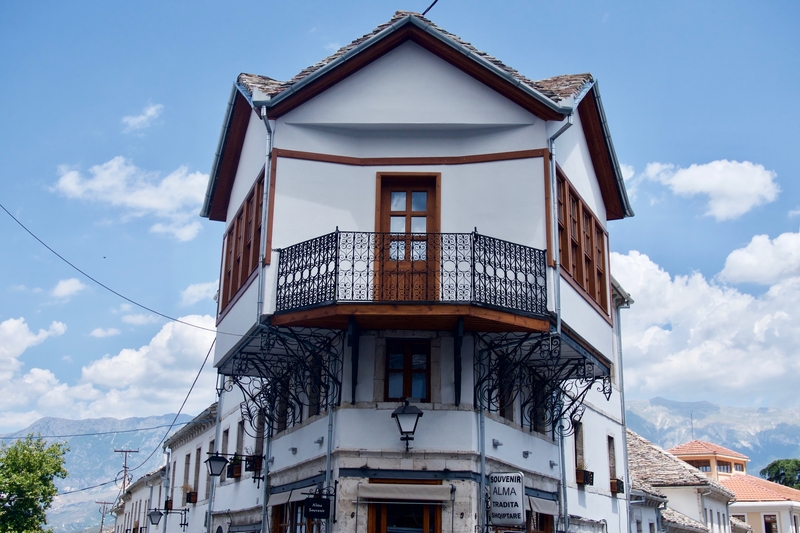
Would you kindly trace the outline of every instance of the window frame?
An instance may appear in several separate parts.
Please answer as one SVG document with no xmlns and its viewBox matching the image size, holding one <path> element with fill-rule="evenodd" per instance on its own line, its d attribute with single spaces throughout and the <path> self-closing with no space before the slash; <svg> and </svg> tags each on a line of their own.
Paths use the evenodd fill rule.
<svg viewBox="0 0 800 533">
<path fill-rule="evenodd" d="M 248 286 L 254 277 L 258 264 L 262 231 L 264 191 L 264 174 L 263 169 L 246 195 L 241 205 L 226 230 L 223 242 L 222 262 L 220 276 L 218 317 L 221 319 L 225 312 L 237 299 L 241 291 Z"/>
<path fill-rule="evenodd" d="M 426 394 L 425 398 L 419 399 L 413 398 L 420 403 L 431 403 L 431 344 L 430 339 L 425 339 L 413 338 L 411 339 L 387 339 L 384 360 L 385 360 L 384 389 L 384 401 L 391 402 L 401 401 L 406 398 L 412 398 L 410 393 L 413 389 L 413 375 L 423 373 L 414 371 L 413 366 L 412 357 L 415 345 L 422 346 L 424 345 L 426 354 L 426 368 L 424 372 L 426 377 Z M 390 396 L 390 374 L 399 372 L 390 368 L 389 360 L 392 344 L 400 344 L 403 348 L 403 354 L 404 358 L 402 371 L 403 379 L 403 396 L 397 398 Z"/>
<path fill-rule="evenodd" d="M 580 195 L 561 168 L 557 166 L 556 187 L 557 211 L 556 215 L 557 241 L 551 252 L 551 258 L 558 256 L 562 276 L 607 320 L 611 320 L 609 300 L 608 233 L 597 217 Z"/>
</svg>

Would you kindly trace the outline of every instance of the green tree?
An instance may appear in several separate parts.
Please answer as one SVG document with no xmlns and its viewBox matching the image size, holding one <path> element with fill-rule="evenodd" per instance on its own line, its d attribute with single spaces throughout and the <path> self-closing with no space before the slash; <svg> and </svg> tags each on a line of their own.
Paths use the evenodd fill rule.
<svg viewBox="0 0 800 533">
<path fill-rule="evenodd" d="M 766 467 L 760 471 L 760 475 L 770 481 L 793 488 L 800 489 L 800 459 L 780 459 L 772 462 Z"/>
<path fill-rule="evenodd" d="M 44 439 L 29 434 L 26 438 L 18 440 L 12 445 L 1 444 L 0 449 L 0 533 L 29 533 L 45 531 L 46 511 L 50 506 L 57 492 L 54 482 L 55 478 L 64 478 L 69 474 L 64 467 L 64 455 L 68 450 L 67 444 L 57 443 L 48 445 Z"/>
</svg>

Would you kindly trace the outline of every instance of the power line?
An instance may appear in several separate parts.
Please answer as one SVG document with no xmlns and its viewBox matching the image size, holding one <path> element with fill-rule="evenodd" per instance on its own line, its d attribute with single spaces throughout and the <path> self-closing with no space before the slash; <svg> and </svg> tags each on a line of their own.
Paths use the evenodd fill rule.
<svg viewBox="0 0 800 533">
<path fill-rule="evenodd" d="M 134 471 L 138 469 L 148 462 L 158 449 L 161 444 L 165 441 L 169 432 L 176 422 L 189 398 L 189 397 L 193 390 L 212 351 L 216 341 L 216 337 L 212 342 L 202 364 L 195 377 L 193 382 L 182 403 L 180 408 L 176 414 L 174 419 L 168 430 L 165 433 L 161 440 L 156 446 L 149 456 L 141 463 L 137 466 L 129 470 Z"/>
<path fill-rule="evenodd" d="M 168 427 L 172 427 L 173 425 L 164 424 L 164 425 L 143 428 L 124 430 L 120 430 L 103 432 L 87 433 L 74 434 L 56 435 L 36 435 L 40 438 L 62 438 L 88 436 L 94 436 L 114 434 L 139 432 L 144 431 L 148 431 Z M 27 438 L 27 436 L 2 436 L 0 440 L 17 440 Z M 203 423 L 207 421 L 207 419 L 196 421 L 179 422 L 174 425 L 184 425 Z"/>
<path fill-rule="evenodd" d="M 425 10 L 422 14 L 423 17 L 427 14 L 430 9 L 434 7 L 434 6 L 438 1 L 439 0 L 434 0 L 432 4 L 426 9 Z"/>
<path fill-rule="evenodd" d="M 166 319 L 195 328 L 219 334 L 243 337 L 243 335 L 223 332 L 197 325 L 178 319 L 155 310 L 127 297 L 106 285 L 79 268 L 57 252 L 47 244 L 29 229 L 0 203 L 0 207 L 10 217 L 23 229 L 43 246 L 65 263 L 84 276 L 106 290 L 132 304 L 140 308 Z"/>
<path fill-rule="evenodd" d="M 202 364 L 191 386 L 184 399 L 180 408 L 175 416 L 175 418 L 162 438 L 147 458 L 141 463 L 138 466 L 128 469 L 129 472 L 139 469 L 149 461 L 164 441 L 169 433 L 169 432 L 176 424 L 177 419 L 180 415 L 203 370 L 214 347 L 216 339 L 214 339 L 211 344 Z M 114 483 L 118 480 L 114 480 L 105 482 L 100 484 L 64 492 L 60 492 L 56 495 L 62 495 L 85 491 Z"/>
</svg>

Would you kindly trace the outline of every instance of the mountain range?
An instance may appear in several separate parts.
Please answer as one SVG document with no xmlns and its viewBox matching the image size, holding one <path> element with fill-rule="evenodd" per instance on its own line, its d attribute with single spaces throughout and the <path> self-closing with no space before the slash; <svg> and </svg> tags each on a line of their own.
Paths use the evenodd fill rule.
<svg viewBox="0 0 800 533">
<path fill-rule="evenodd" d="M 74 533 L 90 527 L 97 531 L 101 522 L 100 505 L 94 501 L 114 502 L 120 493 L 124 458 L 123 454 L 113 451 L 124 449 L 139 451 L 128 455 L 129 479 L 135 479 L 160 467 L 164 462 L 161 445 L 168 431 L 173 432 L 193 418 L 187 415 L 180 415 L 176 421 L 174 413 L 158 416 L 122 419 L 108 418 L 73 420 L 49 417 L 42 418 L 23 430 L 1 436 L 0 441 L 10 444 L 17 437 L 23 437 L 29 434 L 41 435 L 49 442 L 62 442 L 70 446 L 64 461 L 69 475 L 66 479 L 55 480 L 59 493 L 48 513 L 48 525 L 58 533 Z M 105 520 L 113 525 L 113 515 L 107 515 Z M 173 419 L 177 423 L 170 429 Z"/>
<path fill-rule="evenodd" d="M 66 442 L 71 449 L 66 456 L 66 467 L 70 474 L 68 478 L 56 481 L 60 493 L 48 513 L 48 524 L 58 533 L 78 533 L 85 530 L 98 531 L 100 523 L 100 506 L 96 501 L 114 502 L 120 494 L 124 455 L 113 450 L 127 449 L 140 450 L 128 456 L 129 476 L 133 480 L 160 467 L 164 460 L 161 447 L 164 437 L 192 419 L 188 414 L 179 416 L 174 427 L 169 428 L 175 418 L 174 413 L 160 416 L 121 419 L 108 418 L 77 420 L 44 417 L 23 430 L 0 437 L 3 442 L 10 443 L 13 437 L 22 437 L 30 433 L 43 435 L 50 442 Z M 705 402 L 680 402 L 658 397 L 650 400 L 631 400 L 627 402 L 626 419 L 628 427 L 652 442 L 666 449 L 693 439 L 710 441 L 747 455 L 751 460 L 747 467 L 748 473 L 755 475 L 772 460 L 783 458 L 800 458 L 800 409 L 756 408 L 731 407 Z M 113 525 L 114 515 L 106 515 L 105 526 Z"/>
<path fill-rule="evenodd" d="M 800 409 L 756 408 L 733 407 L 704 402 L 680 402 L 658 397 L 649 400 L 627 400 L 626 417 L 627 426 L 645 438 L 665 449 L 696 439 L 714 443 L 746 455 L 751 459 L 746 468 L 749 474 L 758 476 L 760 470 L 774 460 L 786 458 L 800 458 Z"/>
</svg>

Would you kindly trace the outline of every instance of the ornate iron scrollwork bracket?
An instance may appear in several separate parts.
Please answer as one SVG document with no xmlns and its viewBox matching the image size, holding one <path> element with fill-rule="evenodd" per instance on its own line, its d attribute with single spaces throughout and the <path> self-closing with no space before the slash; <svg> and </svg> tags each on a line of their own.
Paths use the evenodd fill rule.
<svg viewBox="0 0 800 533">
<path fill-rule="evenodd" d="M 609 400 L 612 388 L 608 370 L 579 354 L 569 355 L 562 349 L 562 340 L 557 333 L 528 333 L 507 332 L 503 333 L 475 333 L 475 395 L 477 408 L 501 412 L 514 406 L 518 397 L 521 409 L 522 425 L 533 430 L 544 431 L 546 427 L 569 435 L 574 429 L 573 422 L 579 421 L 585 409 L 583 402 L 591 387 L 599 382 L 598 390 Z M 562 419 L 566 424 L 557 424 Z"/>
<path fill-rule="evenodd" d="M 242 418 L 248 421 L 251 429 L 256 430 L 263 424 L 270 435 L 302 421 L 303 417 L 317 414 L 341 403 L 343 331 L 318 328 L 282 327 L 269 324 L 263 326 L 262 330 L 234 355 L 232 361 L 223 371 L 228 372 L 231 380 L 245 396 L 241 406 Z"/>
</svg>

